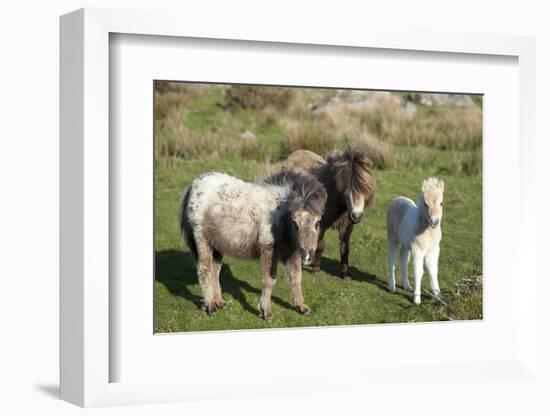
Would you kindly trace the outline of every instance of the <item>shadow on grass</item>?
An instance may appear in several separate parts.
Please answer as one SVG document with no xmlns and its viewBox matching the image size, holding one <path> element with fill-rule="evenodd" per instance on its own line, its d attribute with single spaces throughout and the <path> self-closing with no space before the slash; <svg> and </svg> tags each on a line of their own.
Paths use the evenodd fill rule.
<svg viewBox="0 0 550 416">
<path fill-rule="evenodd" d="M 376 275 L 360 270 L 353 266 L 349 266 L 349 270 L 351 275 L 351 280 L 365 282 L 376 286 L 382 290 L 389 293 L 387 281 L 380 278 Z M 333 276 L 340 280 L 340 262 L 326 257 L 322 257 L 321 262 L 321 270 L 328 274 Z M 396 295 L 401 296 L 411 301 L 411 296 L 402 290 L 397 290 Z"/>
<path fill-rule="evenodd" d="M 171 294 L 181 297 L 193 303 L 196 307 L 200 309 L 202 305 L 202 297 L 193 293 L 190 288 L 198 285 L 194 261 L 190 253 L 186 251 L 170 250 L 164 250 L 155 252 L 155 279 L 166 287 Z M 258 310 L 254 305 L 250 305 L 246 298 L 246 292 L 261 296 L 261 289 L 252 286 L 244 280 L 240 280 L 235 277 L 227 264 L 223 264 L 220 274 L 220 282 L 222 289 L 222 294 L 231 296 L 241 305 L 243 309 L 256 316 L 258 315 Z M 272 296 L 272 301 L 285 308 L 295 310 L 292 305 L 276 296 Z M 261 279 L 258 275 L 258 284 L 261 285 Z"/>
</svg>

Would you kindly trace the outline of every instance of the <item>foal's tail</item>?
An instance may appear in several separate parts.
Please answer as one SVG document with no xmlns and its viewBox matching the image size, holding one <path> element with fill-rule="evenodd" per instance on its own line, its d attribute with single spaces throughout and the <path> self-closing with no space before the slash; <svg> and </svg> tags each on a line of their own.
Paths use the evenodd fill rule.
<svg viewBox="0 0 550 416">
<path fill-rule="evenodd" d="M 198 255 L 196 243 L 194 235 L 193 229 L 189 221 L 188 212 L 188 208 L 189 202 L 191 195 L 191 187 L 189 187 L 183 197 L 180 204 L 178 216 L 178 220 L 180 231 L 182 237 L 186 242 L 190 250 L 195 261 L 197 261 Z"/>
</svg>

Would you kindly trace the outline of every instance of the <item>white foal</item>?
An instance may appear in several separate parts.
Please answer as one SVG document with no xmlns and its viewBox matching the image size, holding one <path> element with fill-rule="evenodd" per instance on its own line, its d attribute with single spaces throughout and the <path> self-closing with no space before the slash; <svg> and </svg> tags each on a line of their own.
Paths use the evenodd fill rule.
<svg viewBox="0 0 550 416">
<path fill-rule="evenodd" d="M 414 275 L 414 304 L 421 304 L 421 281 L 425 262 L 430 278 L 431 289 L 435 297 L 440 298 L 440 290 L 438 282 L 438 261 L 442 234 L 441 229 L 441 220 L 443 212 L 443 200 L 444 182 L 436 178 L 428 178 L 422 182 L 422 191 L 418 197 L 416 204 L 410 199 L 405 197 L 398 197 L 388 206 L 387 217 L 388 257 L 389 271 L 389 290 L 395 293 L 395 269 L 397 249 L 400 245 L 401 271 L 401 280 L 404 289 L 410 290 L 407 272 L 409 258 L 412 251 Z"/>
</svg>

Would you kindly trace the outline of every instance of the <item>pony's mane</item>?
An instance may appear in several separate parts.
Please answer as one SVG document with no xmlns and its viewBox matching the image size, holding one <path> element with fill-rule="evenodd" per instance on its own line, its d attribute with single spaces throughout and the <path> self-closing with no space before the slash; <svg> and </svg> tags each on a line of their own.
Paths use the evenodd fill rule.
<svg viewBox="0 0 550 416">
<path fill-rule="evenodd" d="M 376 182 L 371 170 L 373 164 L 368 155 L 367 148 L 357 145 L 349 145 L 342 151 L 336 151 L 330 154 L 327 159 L 327 163 L 333 171 L 338 190 L 343 193 L 350 192 L 354 195 L 365 195 L 368 207 L 372 204 L 374 197 L 374 191 L 376 186 Z"/>
<path fill-rule="evenodd" d="M 313 176 L 309 174 L 296 172 L 287 170 L 283 170 L 264 179 L 262 182 L 268 185 L 289 189 L 291 191 L 288 200 L 288 209 L 292 212 L 303 209 L 314 215 L 322 216 L 326 204 L 327 194 L 323 185 Z"/>
</svg>

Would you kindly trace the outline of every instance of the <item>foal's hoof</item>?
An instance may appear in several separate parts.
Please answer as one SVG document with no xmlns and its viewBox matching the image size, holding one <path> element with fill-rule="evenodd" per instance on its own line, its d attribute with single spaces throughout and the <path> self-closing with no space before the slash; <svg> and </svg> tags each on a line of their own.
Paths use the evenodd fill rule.
<svg viewBox="0 0 550 416">
<path fill-rule="evenodd" d="M 312 274 L 316 276 L 320 274 L 320 270 L 321 271 L 319 266 L 313 266 L 311 270 Z"/>
<path fill-rule="evenodd" d="M 227 308 L 229 304 L 226 302 L 222 300 L 223 301 L 216 301 L 215 304 L 218 310 L 223 310 Z"/>
<path fill-rule="evenodd" d="M 303 315 L 310 315 L 311 311 L 311 310 L 308 306 L 304 304 L 296 307 L 297 311 Z"/>
</svg>

